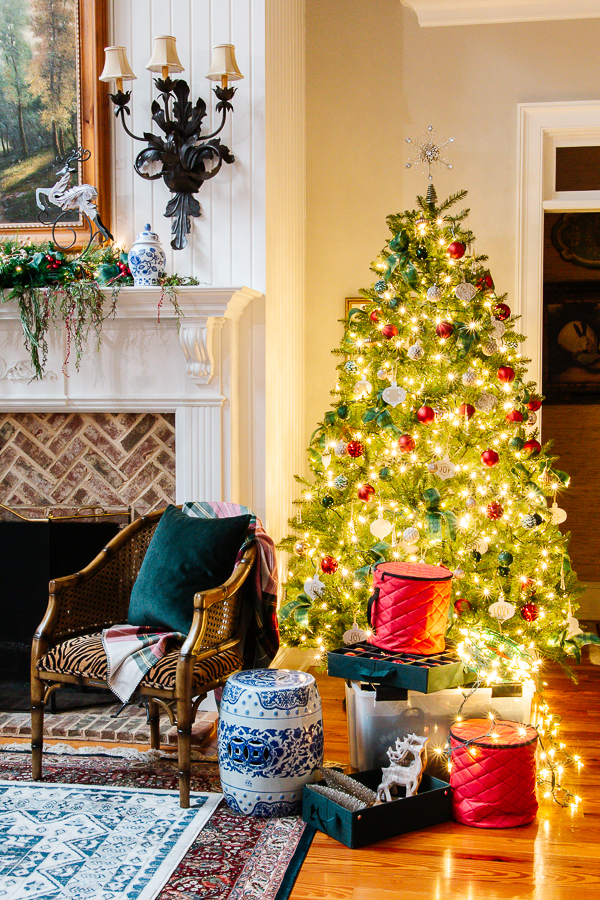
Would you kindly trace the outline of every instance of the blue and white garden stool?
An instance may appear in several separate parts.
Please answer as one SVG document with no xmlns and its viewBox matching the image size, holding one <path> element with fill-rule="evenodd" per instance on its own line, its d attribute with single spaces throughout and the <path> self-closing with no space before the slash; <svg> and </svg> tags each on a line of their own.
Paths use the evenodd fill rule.
<svg viewBox="0 0 600 900">
<path fill-rule="evenodd" d="M 323 728 L 320 698 L 314 677 L 306 672 L 272 669 L 247 670 L 231 676 L 226 683 L 219 710 L 218 753 L 222 788 L 228 804 L 234 810 L 247 815 L 264 816 L 283 816 L 299 814 L 301 810 L 303 787 L 312 780 L 323 759 Z"/>
</svg>

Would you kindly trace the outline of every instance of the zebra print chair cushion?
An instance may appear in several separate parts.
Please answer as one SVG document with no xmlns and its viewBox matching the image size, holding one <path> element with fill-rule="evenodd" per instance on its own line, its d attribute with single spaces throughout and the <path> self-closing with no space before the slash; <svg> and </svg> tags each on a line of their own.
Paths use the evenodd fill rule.
<svg viewBox="0 0 600 900">
<path fill-rule="evenodd" d="M 96 681 L 107 682 L 107 659 L 101 640 L 101 632 L 74 638 L 63 642 L 52 649 L 38 661 L 37 666 L 41 676 L 46 672 L 88 677 Z M 204 686 L 242 669 L 243 661 L 237 649 L 231 648 L 205 660 L 196 663 L 194 670 L 193 691 L 198 694 Z M 140 687 L 145 687 L 170 690 L 175 688 L 176 666 L 179 653 L 178 648 L 170 651 L 150 669 L 140 683 Z"/>
</svg>

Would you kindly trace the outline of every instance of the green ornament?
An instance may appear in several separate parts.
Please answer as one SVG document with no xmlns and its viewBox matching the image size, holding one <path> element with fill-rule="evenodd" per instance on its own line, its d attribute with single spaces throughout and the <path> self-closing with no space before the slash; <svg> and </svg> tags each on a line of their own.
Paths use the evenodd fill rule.
<svg viewBox="0 0 600 900">
<path fill-rule="evenodd" d="M 399 306 L 400 302 L 400 298 L 396 297 L 395 297 L 388 301 L 388 305 L 390 309 L 395 309 Z"/>
<path fill-rule="evenodd" d="M 519 437 L 513 437 L 509 442 L 509 448 L 519 452 L 523 448 L 525 443 L 523 439 Z"/>
<path fill-rule="evenodd" d="M 337 415 L 338 415 L 340 419 L 346 419 L 348 415 L 348 406 L 344 404 L 340 405 L 337 409 Z"/>
<path fill-rule="evenodd" d="M 393 477 L 393 470 L 388 467 L 382 467 L 379 472 L 379 478 L 384 481 L 390 481 Z"/>
<path fill-rule="evenodd" d="M 503 551 L 498 554 L 498 561 L 501 566 L 510 566 L 513 561 L 513 555 L 507 551 Z"/>
<path fill-rule="evenodd" d="M 508 566 L 499 566 L 498 569 L 498 574 L 503 577 L 507 577 L 510 573 L 510 570 Z"/>
<path fill-rule="evenodd" d="M 322 505 L 326 508 L 329 508 L 333 506 L 334 502 L 334 498 L 330 495 L 324 495 L 321 501 Z"/>
<path fill-rule="evenodd" d="M 481 554 L 478 550 L 473 550 L 472 553 L 473 558 L 475 562 L 479 562 L 481 559 Z"/>
</svg>

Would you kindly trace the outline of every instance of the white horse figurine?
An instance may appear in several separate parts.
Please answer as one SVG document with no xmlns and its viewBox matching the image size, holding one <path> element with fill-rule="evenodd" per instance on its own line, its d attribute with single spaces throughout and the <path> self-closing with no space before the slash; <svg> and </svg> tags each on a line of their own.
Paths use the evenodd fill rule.
<svg viewBox="0 0 600 900">
<path fill-rule="evenodd" d="M 89 158 L 89 151 L 78 148 L 67 159 L 64 165 L 58 172 L 59 178 L 51 188 L 37 188 L 36 193 L 36 205 L 44 212 L 49 213 L 53 204 L 64 211 L 71 210 L 77 210 L 95 223 L 98 229 L 104 238 L 112 240 L 112 236 L 101 220 L 96 206 L 94 202 L 98 195 L 97 189 L 93 186 L 88 184 L 77 185 L 70 187 L 72 176 L 76 170 L 71 168 L 71 163 Z"/>
<path fill-rule="evenodd" d="M 405 786 L 407 797 L 416 793 L 419 784 L 427 761 L 427 744 L 430 739 L 410 733 L 404 740 L 396 739 L 395 749 L 390 747 L 387 752 L 390 762 L 390 766 L 382 770 L 382 781 L 377 790 L 377 801 L 380 803 L 384 801 L 391 802 L 392 798 L 391 788 Z"/>
</svg>

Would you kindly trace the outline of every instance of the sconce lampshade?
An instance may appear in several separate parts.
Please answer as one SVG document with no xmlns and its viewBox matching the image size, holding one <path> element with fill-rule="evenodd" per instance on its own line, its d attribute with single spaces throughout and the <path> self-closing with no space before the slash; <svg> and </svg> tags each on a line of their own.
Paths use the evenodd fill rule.
<svg viewBox="0 0 600 900">
<path fill-rule="evenodd" d="M 105 64 L 102 73 L 99 77 L 99 81 L 106 82 L 118 79 L 124 81 L 134 80 L 138 77 L 133 73 L 127 58 L 126 48 L 122 46 L 111 46 L 105 48 Z"/>
<path fill-rule="evenodd" d="M 219 81 L 226 77 L 230 81 L 240 80 L 244 77 L 238 67 L 235 56 L 235 47 L 231 44 L 220 44 L 213 47 L 213 54 L 209 71 L 206 76 L 208 80 Z"/>
<path fill-rule="evenodd" d="M 163 35 L 154 38 L 154 46 L 152 56 L 146 67 L 150 71 L 162 73 L 163 69 L 167 69 L 171 72 L 182 72 L 184 68 L 179 59 L 176 47 L 176 37 Z"/>
</svg>

